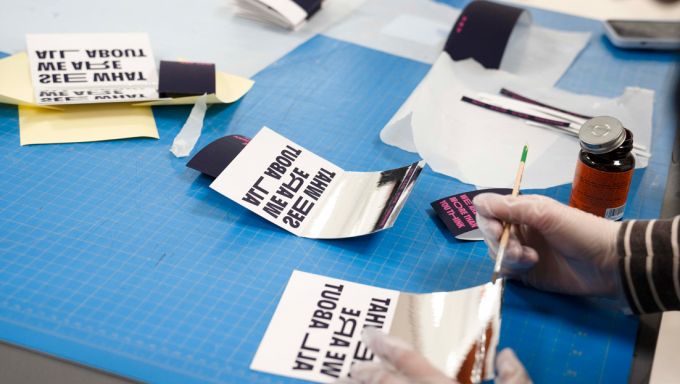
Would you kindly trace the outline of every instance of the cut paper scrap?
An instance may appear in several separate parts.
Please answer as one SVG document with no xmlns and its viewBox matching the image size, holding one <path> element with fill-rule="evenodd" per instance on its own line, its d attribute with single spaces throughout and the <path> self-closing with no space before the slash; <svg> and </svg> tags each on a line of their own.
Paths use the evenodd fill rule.
<svg viewBox="0 0 680 384">
<path fill-rule="evenodd" d="M 487 284 L 457 291 L 426 294 L 413 294 L 375 287 L 294 270 L 251 364 L 251 369 L 315 382 L 328 383 L 347 375 L 353 362 L 374 360 L 374 354 L 361 342 L 362 329 L 369 327 L 377 328 L 410 344 L 446 375 L 464 384 L 494 379 L 493 364 L 500 331 L 500 312 L 503 283 Z"/>
<path fill-rule="evenodd" d="M 206 102 L 209 104 L 226 104 L 235 102 L 242 97 L 252 88 L 254 81 L 246 78 L 217 71 L 215 75 L 216 85 L 215 84 L 216 92 L 207 96 Z M 151 106 L 174 105 L 194 105 L 200 96 L 186 96 L 184 97 L 171 98 L 133 104 L 136 106 Z"/>
<path fill-rule="evenodd" d="M 501 88 L 507 88 L 538 101 L 571 111 L 594 116 L 609 115 L 617 118 L 634 133 L 636 142 L 649 149 L 651 145 L 653 102 L 654 91 L 636 88 L 627 88 L 623 95 L 613 99 L 577 94 L 546 87 L 519 76 L 500 70 L 489 70 L 472 60 L 454 61 L 443 53 L 416 89 L 379 134 L 383 142 L 420 155 L 434 171 L 480 187 L 512 187 L 517 150 L 527 143 L 532 149 L 532 156 L 528 159 L 522 187 L 529 189 L 546 188 L 571 182 L 579 148 L 578 139 L 566 134 L 527 124 L 524 120 L 487 110 L 461 101 L 462 95 L 474 95 L 480 92 L 499 94 Z M 643 157 L 637 157 L 637 167 L 646 167 L 648 160 Z"/>
<path fill-rule="evenodd" d="M 427 63 L 434 63 L 443 51 L 446 41 L 462 11 L 443 4 L 426 0 L 369 0 L 355 11 L 351 18 L 347 18 L 323 33 L 331 37 L 395 55 Z M 555 84 L 590 40 L 590 33 L 562 31 L 547 28 L 530 23 L 529 13 L 525 11 L 521 22 L 516 24 L 507 42 L 499 68 L 548 85 Z"/>
<path fill-rule="evenodd" d="M 170 150 L 177 158 L 189 156 L 201 134 L 205 115 L 208 107 L 206 103 L 207 95 L 199 96 L 184 125 L 174 139 Z"/>
<path fill-rule="evenodd" d="M 471 191 L 445 197 L 434 201 L 430 204 L 439 218 L 445 225 L 449 231 L 456 239 L 472 241 L 475 240 L 484 240 L 476 221 L 476 209 L 472 201 L 475 196 L 484 193 L 493 193 L 505 195 L 510 195 L 513 189 L 505 188 L 493 188 L 491 189 L 486 189 Z"/>
<path fill-rule="evenodd" d="M 192 158 L 187 164 L 187 166 L 213 178 L 218 177 L 221 172 L 225 169 L 250 141 L 250 138 L 239 135 L 229 135 L 216 140 L 212 142 L 198 152 Z"/>
<path fill-rule="evenodd" d="M 209 187 L 251 211 L 282 228 L 298 236 L 312 238 L 341 238 L 365 235 L 389 228 L 393 225 L 409 195 L 424 165 L 422 161 L 400 168 L 378 172 L 348 172 L 278 134 L 264 126 L 260 131 L 216 179 Z"/>
<path fill-rule="evenodd" d="M 113 103 L 109 104 L 83 105 L 76 105 L 60 106 L 61 110 L 52 110 L 39 107 L 19 106 L 19 116 L 20 138 L 21 145 L 37 144 L 87 142 L 139 137 L 159 138 L 158 133 L 152 112 L 149 107 L 134 107 L 128 104 Z"/>
</svg>

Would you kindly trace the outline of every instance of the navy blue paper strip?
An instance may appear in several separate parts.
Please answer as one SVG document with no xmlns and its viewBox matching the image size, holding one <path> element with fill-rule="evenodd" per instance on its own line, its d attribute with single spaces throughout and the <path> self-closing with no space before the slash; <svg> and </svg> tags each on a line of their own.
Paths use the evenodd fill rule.
<svg viewBox="0 0 680 384">
<path fill-rule="evenodd" d="M 465 7 L 454 25 L 446 43 L 444 50 L 449 54 L 454 61 L 472 58 L 479 62 L 486 68 L 495 69 L 499 68 L 510 35 L 523 10 L 518 8 L 483 0 L 475 0 Z"/>
<path fill-rule="evenodd" d="M 201 95 L 205 93 L 210 94 L 215 93 L 216 88 L 215 71 L 215 64 L 185 62 L 161 61 L 159 71 L 159 95 L 162 97 L 176 97 Z"/>
<path fill-rule="evenodd" d="M 293 0 L 293 1 L 307 12 L 307 19 L 308 19 L 320 10 L 322 0 Z"/>
<path fill-rule="evenodd" d="M 236 135 L 229 135 L 216 140 L 207 145 L 192 157 L 187 166 L 209 176 L 216 178 L 234 159 L 248 143 L 250 139 L 244 136 Z"/>
</svg>

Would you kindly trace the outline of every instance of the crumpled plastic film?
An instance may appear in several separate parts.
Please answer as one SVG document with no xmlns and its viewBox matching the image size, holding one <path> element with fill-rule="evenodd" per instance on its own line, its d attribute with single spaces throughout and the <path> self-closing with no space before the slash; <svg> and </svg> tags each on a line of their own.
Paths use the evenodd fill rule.
<svg viewBox="0 0 680 384">
<path fill-rule="evenodd" d="M 572 111 L 594 116 L 609 115 L 617 118 L 634 133 L 636 143 L 650 147 L 652 133 L 653 91 L 637 88 L 627 88 L 622 96 L 610 99 L 561 91 L 500 70 L 487 70 L 473 60 L 454 62 L 446 54 L 442 54 L 431 70 L 381 133 L 381 139 L 385 142 L 419 154 L 433 170 L 479 187 L 511 187 L 515 173 L 516 161 L 525 143 L 531 147 L 523 180 L 523 188 L 546 188 L 571 182 L 580 146 L 576 137 L 528 124 L 522 119 L 491 111 L 460 101 L 462 95 L 474 97 L 479 92 L 497 94 L 504 87 L 536 100 Z M 637 167 L 645 167 L 648 162 L 647 158 L 637 157 Z"/>
<path fill-rule="evenodd" d="M 207 102 L 207 93 L 198 98 L 191 111 L 190 114 L 182 128 L 173 141 L 170 151 L 178 158 L 185 157 L 189 155 L 193 149 L 201 134 L 205 115 L 208 107 Z"/>
</svg>

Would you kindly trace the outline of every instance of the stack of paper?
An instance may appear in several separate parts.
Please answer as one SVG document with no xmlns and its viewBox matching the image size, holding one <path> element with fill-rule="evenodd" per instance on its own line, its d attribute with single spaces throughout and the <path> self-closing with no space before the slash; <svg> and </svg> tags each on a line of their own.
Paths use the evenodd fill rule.
<svg viewBox="0 0 680 384">
<path fill-rule="evenodd" d="M 235 0 L 235 13 L 239 16 L 254 20 L 273 24 L 285 28 L 292 29 L 296 29 L 301 26 L 304 22 L 320 9 L 321 5 L 321 0 Z"/>
</svg>

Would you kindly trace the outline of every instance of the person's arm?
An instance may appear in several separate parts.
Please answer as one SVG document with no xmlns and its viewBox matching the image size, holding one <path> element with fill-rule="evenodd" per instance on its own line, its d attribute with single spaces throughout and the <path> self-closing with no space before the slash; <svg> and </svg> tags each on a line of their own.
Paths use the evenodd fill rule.
<svg viewBox="0 0 680 384">
<path fill-rule="evenodd" d="M 544 196 L 528 195 L 515 197 L 492 194 L 484 194 L 476 196 L 473 202 L 477 208 L 477 221 L 493 258 L 496 254 L 503 221 L 514 224 L 509 245 L 506 250 L 502 268 L 502 275 L 520 280 L 539 289 L 571 294 L 619 298 L 625 298 L 631 310 L 638 314 L 680 309 L 680 293 L 679 218 L 664 220 L 615 222 L 572 208 Z"/>
<path fill-rule="evenodd" d="M 672 219 L 643 221 L 630 221 L 624 222 L 618 233 L 617 246 L 619 257 L 619 270 L 622 287 L 630 307 L 633 312 L 637 314 L 649 313 L 680 309 L 680 252 L 679 248 L 680 236 L 680 215 Z"/>
</svg>

